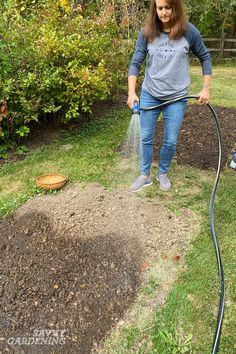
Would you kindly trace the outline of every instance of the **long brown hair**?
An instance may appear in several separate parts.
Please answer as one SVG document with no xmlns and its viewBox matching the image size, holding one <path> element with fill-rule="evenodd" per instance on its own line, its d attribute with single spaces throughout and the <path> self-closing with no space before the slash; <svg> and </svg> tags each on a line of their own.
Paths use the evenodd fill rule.
<svg viewBox="0 0 236 354">
<path fill-rule="evenodd" d="M 183 36 L 187 29 L 187 17 L 185 13 L 184 5 L 183 0 L 165 0 L 172 9 L 172 16 L 170 26 L 170 30 L 169 37 L 172 39 L 178 39 Z M 160 35 L 160 34 L 163 29 L 161 20 L 158 18 L 156 6 L 156 0 L 151 0 L 151 2 L 148 13 L 146 19 L 144 30 L 144 35 L 149 42 L 152 42 L 156 37 Z"/>
</svg>

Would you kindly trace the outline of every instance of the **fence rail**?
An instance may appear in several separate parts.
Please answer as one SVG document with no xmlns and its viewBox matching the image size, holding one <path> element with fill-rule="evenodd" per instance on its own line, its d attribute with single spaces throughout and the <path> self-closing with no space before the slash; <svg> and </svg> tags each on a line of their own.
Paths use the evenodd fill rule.
<svg viewBox="0 0 236 354">
<path fill-rule="evenodd" d="M 222 37 L 223 38 L 204 38 L 204 42 L 218 42 L 219 44 L 219 45 L 216 49 L 216 47 L 207 46 L 210 53 L 211 52 L 219 52 L 219 57 L 221 61 L 223 60 L 225 52 L 232 55 L 234 53 L 236 53 L 236 39 L 230 39 Z M 227 47 L 226 48 L 227 44 L 231 44 L 232 47 L 231 48 Z"/>
</svg>

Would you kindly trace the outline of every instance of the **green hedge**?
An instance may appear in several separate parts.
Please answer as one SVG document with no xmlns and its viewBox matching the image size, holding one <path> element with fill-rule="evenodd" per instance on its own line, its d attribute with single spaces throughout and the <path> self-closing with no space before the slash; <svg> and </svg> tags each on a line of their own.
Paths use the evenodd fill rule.
<svg viewBox="0 0 236 354">
<path fill-rule="evenodd" d="M 80 13 L 68 8 L 63 8 L 55 2 L 47 2 L 51 5 L 45 6 L 38 10 L 36 15 L 24 17 L 13 6 L 4 10 L 0 26 L 0 100 L 2 104 L 0 112 L 0 157 L 4 155 L 6 147 L 17 143 L 29 133 L 29 122 L 38 121 L 47 115 L 54 117 L 65 122 L 79 117 L 80 112 L 90 112 L 92 104 L 97 100 L 103 100 L 110 96 L 124 80 L 127 73 L 130 52 L 127 44 L 124 45 L 119 28 L 113 19 L 112 13 L 104 15 L 94 15 L 89 18 L 83 18 Z"/>
</svg>

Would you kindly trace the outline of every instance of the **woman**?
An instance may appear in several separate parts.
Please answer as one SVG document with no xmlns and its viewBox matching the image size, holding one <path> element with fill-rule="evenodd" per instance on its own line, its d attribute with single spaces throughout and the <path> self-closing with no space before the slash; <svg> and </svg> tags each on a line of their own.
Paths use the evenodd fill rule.
<svg viewBox="0 0 236 354">
<path fill-rule="evenodd" d="M 136 45 L 135 51 L 130 65 L 128 77 L 128 97 L 127 104 L 132 109 L 134 105 L 134 101 L 139 101 L 136 91 L 136 84 L 141 64 L 142 64 L 147 56 L 146 64 L 145 77 L 142 86 L 140 101 L 140 107 L 148 107 L 158 105 L 164 101 L 187 95 L 190 82 L 189 71 L 189 56 L 190 50 L 198 57 L 201 63 L 203 76 L 203 88 L 198 94 L 200 104 L 207 104 L 209 101 L 209 96 L 210 82 L 212 71 L 211 58 L 205 46 L 198 30 L 192 24 L 188 22 L 184 9 L 183 0 L 152 0 L 151 2 L 144 29 L 140 33 Z M 171 185 L 167 173 L 169 169 L 176 150 L 177 141 L 187 104 L 186 98 L 178 102 L 170 104 L 160 109 L 155 109 L 148 111 L 141 111 L 140 119 L 141 129 L 141 174 L 131 186 L 129 191 L 136 192 L 143 188 L 152 184 L 150 176 L 150 171 L 153 152 L 153 144 L 158 116 L 163 112 L 164 126 L 164 133 L 163 144 L 160 153 L 157 178 L 160 184 L 160 188 L 165 191 L 170 189 Z"/>
</svg>

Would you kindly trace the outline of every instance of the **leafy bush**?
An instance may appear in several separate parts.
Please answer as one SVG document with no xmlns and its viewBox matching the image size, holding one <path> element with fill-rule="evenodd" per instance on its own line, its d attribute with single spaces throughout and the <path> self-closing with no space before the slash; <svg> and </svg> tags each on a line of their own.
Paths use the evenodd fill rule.
<svg viewBox="0 0 236 354">
<path fill-rule="evenodd" d="M 0 113 L 0 144 L 5 146 L 11 142 L 16 143 L 29 134 L 29 122 L 37 121 L 48 115 L 65 122 L 79 117 L 80 112 L 90 112 L 93 101 L 106 99 L 123 81 L 126 75 L 130 53 L 123 41 L 119 28 L 113 18 L 113 7 L 109 5 L 101 15 L 92 14 L 89 18 L 83 18 L 78 8 L 72 8 L 66 0 L 42 2 L 40 6 L 29 15 L 27 8 L 23 6 L 24 1 L 18 0 L 17 4 L 5 6 L 3 9 L 2 20 L 0 24 L 0 60 L 1 64 L 0 81 L 0 101 L 2 105 Z"/>
</svg>

